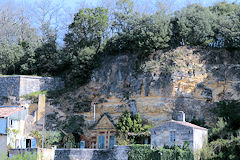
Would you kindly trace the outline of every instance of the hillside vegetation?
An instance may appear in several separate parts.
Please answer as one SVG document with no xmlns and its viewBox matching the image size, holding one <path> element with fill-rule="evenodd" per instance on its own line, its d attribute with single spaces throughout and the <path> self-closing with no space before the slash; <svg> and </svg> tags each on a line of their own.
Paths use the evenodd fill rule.
<svg viewBox="0 0 240 160">
<path fill-rule="evenodd" d="M 101 104 L 99 115 L 107 110 L 113 113 L 113 121 L 117 122 L 118 118 L 126 108 L 139 105 L 144 118 L 159 121 L 167 119 L 175 111 L 185 109 L 191 122 L 209 129 L 209 145 L 205 146 L 204 150 L 200 151 L 201 159 L 224 160 L 229 159 L 238 160 L 240 156 L 239 127 L 240 108 L 239 99 L 239 75 L 240 56 L 239 52 L 240 44 L 240 3 L 219 2 L 211 6 L 206 7 L 199 4 L 191 4 L 179 10 L 173 12 L 163 3 L 158 3 L 157 10 L 150 13 L 138 12 L 134 10 L 134 4 L 132 0 L 117 0 L 114 9 L 99 7 L 79 9 L 68 28 L 63 40 L 63 46 L 57 43 L 58 37 L 57 30 L 52 28 L 48 22 L 42 22 L 40 35 L 25 15 L 13 14 L 9 8 L 0 8 L 0 22 L 3 26 L 0 30 L 0 75 L 8 75 L 17 74 L 47 76 L 59 76 L 65 80 L 66 90 L 48 92 L 49 106 L 53 111 L 46 116 L 48 123 L 45 128 L 64 131 L 71 136 L 70 140 L 62 135 L 57 143 L 62 147 L 67 141 L 78 142 L 82 134 L 87 133 L 89 125 L 86 121 L 91 119 L 90 114 L 92 103 Z M 35 93 L 24 98 L 34 98 L 39 93 Z M 149 154 L 156 151 L 146 148 Z M 136 147 L 136 151 L 144 149 Z M 141 126 L 136 132 L 142 131 Z M 213 119 L 203 119 L 208 116 Z M 104 102 L 108 106 L 104 108 Z M 129 130 L 134 132 L 134 128 Z"/>
<path fill-rule="evenodd" d="M 212 6 L 204 7 L 199 4 L 193 4 L 172 13 L 165 4 L 159 3 L 156 12 L 149 14 L 137 12 L 133 10 L 134 4 L 131 0 L 118 0 L 115 7 L 111 12 L 106 8 L 101 7 L 80 9 L 74 16 L 73 22 L 68 26 L 68 30 L 65 35 L 63 47 L 59 47 L 56 41 L 58 34 L 46 22 L 41 25 L 42 35 L 38 35 L 35 28 L 31 26 L 28 20 L 24 19 L 24 24 L 19 19 L 24 18 L 16 15 L 11 15 L 8 8 L 2 8 L 1 13 L 12 18 L 8 23 L 16 23 L 17 28 L 12 29 L 10 34 L 2 29 L 2 37 L 0 41 L 0 74 L 19 74 L 49 76 L 63 76 L 69 85 L 76 84 L 80 85 L 85 83 L 89 80 L 92 70 L 98 66 L 104 58 L 109 55 L 139 53 L 138 58 L 143 59 L 147 55 L 161 49 L 168 48 L 173 48 L 184 45 L 198 45 L 215 48 L 226 48 L 231 49 L 240 47 L 240 6 L 236 3 L 219 2 Z M 4 23 L 3 16 L 0 22 Z M 16 31 L 21 29 L 21 33 Z"/>
</svg>

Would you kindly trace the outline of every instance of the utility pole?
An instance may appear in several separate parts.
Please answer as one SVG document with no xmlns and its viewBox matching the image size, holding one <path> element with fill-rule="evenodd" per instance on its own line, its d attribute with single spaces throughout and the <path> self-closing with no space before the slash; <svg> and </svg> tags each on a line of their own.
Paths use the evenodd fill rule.
<svg viewBox="0 0 240 160">
<path fill-rule="evenodd" d="M 95 116 L 95 102 L 94 105 L 94 122 L 96 117 Z"/>
</svg>

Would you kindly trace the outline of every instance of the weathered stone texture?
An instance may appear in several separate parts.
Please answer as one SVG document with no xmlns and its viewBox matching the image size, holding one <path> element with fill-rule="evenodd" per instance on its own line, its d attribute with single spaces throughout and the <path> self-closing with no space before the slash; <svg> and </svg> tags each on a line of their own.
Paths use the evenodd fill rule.
<svg viewBox="0 0 240 160">
<path fill-rule="evenodd" d="M 170 119 L 180 110 L 186 112 L 186 118 L 189 122 L 194 118 L 208 120 L 211 116 L 209 109 L 213 107 L 215 103 L 221 100 L 240 100 L 240 66 L 239 53 L 236 51 L 232 52 L 222 49 L 215 50 L 199 48 L 180 47 L 166 52 L 162 51 L 150 55 L 148 60 L 143 63 L 138 62 L 137 55 L 129 55 L 107 56 L 101 66 L 93 72 L 91 81 L 77 90 L 63 95 L 58 101 L 59 105 L 54 108 L 68 115 L 75 114 L 83 114 L 86 120 L 93 120 L 93 106 L 92 104 L 90 112 L 79 112 L 74 109 L 74 101 L 81 100 L 82 94 L 91 99 L 92 103 L 96 103 L 96 120 L 102 114 L 107 112 L 112 116 L 114 121 L 126 110 L 137 112 L 144 118 L 148 119 L 150 123 L 157 124 Z M 137 64 L 141 63 L 140 68 Z"/>
<path fill-rule="evenodd" d="M 203 145 L 207 143 L 208 133 L 207 129 L 202 128 L 197 126 L 197 127 L 192 126 L 192 124 L 188 123 L 182 121 L 180 124 L 176 121 L 168 121 L 150 129 L 151 135 L 151 144 L 155 147 L 168 145 L 166 146 L 172 146 L 176 145 L 179 146 L 183 146 L 185 142 L 189 143 L 189 147 L 195 151 L 199 151 L 203 146 Z M 175 141 L 171 141 L 170 132 L 174 132 L 175 134 Z"/>
<path fill-rule="evenodd" d="M 165 122 L 165 123 L 155 128 L 151 129 L 151 144 L 155 147 L 167 145 L 168 146 L 178 145 L 181 146 L 185 143 L 183 142 L 187 142 L 189 143 L 189 147 L 193 149 L 194 141 L 193 133 L 194 129 L 190 127 L 185 126 L 172 122 Z M 175 136 L 175 142 L 171 142 L 170 139 L 170 131 L 175 131 L 176 135 Z"/>
<path fill-rule="evenodd" d="M 128 152 L 130 151 L 130 147 L 128 146 L 114 146 L 114 148 L 112 149 L 86 149 L 73 149 L 75 148 L 67 149 L 44 149 L 42 150 L 41 148 L 37 149 L 11 149 L 9 153 L 10 158 L 19 154 L 23 154 L 26 152 L 37 153 L 37 154 L 40 160 L 41 159 L 40 157 L 45 160 L 127 160 L 128 158 Z"/>
<path fill-rule="evenodd" d="M 14 96 L 18 96 L 20 91 L 20 76 L 0 76 L 0 96 L 3 97 Z"/>
<path fill-rule="evenodd" d="M 207 131 L 203 132 L 203 131 L 198 129 L 194 129 L 194 137 L 193 135 L 194 139 L 194 144 L 193 149 L 196 151 L 198 151 L 207 143 L 208 139 L 208 133 Z"/>
<path fill-rule="evenodd" d="M 7 135 L 0 135 L 0 152 L 1 156 L 2 154 L 5 155 L 7 154 Z"/>
<path fill-rule="evenodd" d="M 55 150 L 55 160 L 127 160 L 128 158 L 128 153 L 130 149 L 128 146 L 115 146 L 114 149 L 107 149 L 109 150 L 103 149 L 105 150 L 97 149 L 59 149 Z"/>
<path fill-rule="evenodd" d="M 0 76 L 0 97 L 4 97 L 13 96 L 17 97 L 28 94 L 34 92 L 46 90 L 52 90 L 59 89 L 64 87 L 64 85 L 63 81 L 59 78 L 44 77 L 30 76 L 24 76 L 19 75 L 15 76 Z"/>
<path fill-rule="evenodd" d="M 44 148 L 45 149 L 39 148 L 29 148 L 25 149 L 10 149 L 9 152 L 9 157 L 13 157 L 20 154 L 24 155 L 26 153 L 31 153 L 32 155 L 36 154 L 37 158 L 37 159 L 46 160 L 54 160 L 55 153 L 55 149 L 54 148 L 50 149 Z"/>
</svg>

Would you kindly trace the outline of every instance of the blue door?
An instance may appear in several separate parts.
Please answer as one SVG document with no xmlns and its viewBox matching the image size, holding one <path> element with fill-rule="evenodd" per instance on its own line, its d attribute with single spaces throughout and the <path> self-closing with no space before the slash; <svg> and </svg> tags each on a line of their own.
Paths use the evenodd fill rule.
<svg viewBox="0 0 240 160">
<path fill-rule="evenodd" d="M 115 143 L 115 136 L 110 136 L 110 149 L 112 149 L 114 147 Z"/>
<path fill-rule="evenodd" d="M 80 147 L 81 149 L 85 148 L 85 141 L 80 141 Z"/>
<path fill-rule="evenodd" d="M 31 148 L 37 148 L 36 141 L 36 139 L 32 139 L 31 142 Z"/>
<path fill-rule="evenodd" d="M 104 149 L 105 141 L 105 136 L 99 136 L 98 139 L 98 149 Z"/>
<path fill-rule="evenodd" d="M 7 122 L 5 118 L 0 118 L 0 134 L 6 134 L 7 132 Z"/>
</svg>

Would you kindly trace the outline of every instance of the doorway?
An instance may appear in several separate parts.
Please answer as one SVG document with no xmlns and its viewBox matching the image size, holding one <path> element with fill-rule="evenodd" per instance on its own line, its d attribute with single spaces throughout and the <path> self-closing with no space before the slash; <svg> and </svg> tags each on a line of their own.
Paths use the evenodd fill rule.
<svg viewBox="0 0 240 160">
<path fill-rule="evenodd" d="M 110 144 L 109 148 L 112 149 L 114 147 L 115 143 L 115 136 L 110 136 Z"/>
<path fill-rule="evenodd" d="M 26 139 L 26 148 L 31 148 L 31 139 Z"/>
<path fill-rule="evenodd" d="M 105 141 L 105 136 L 99 135 L 98 138 L 98 149 L 104 149 Z"/>
</svg>

